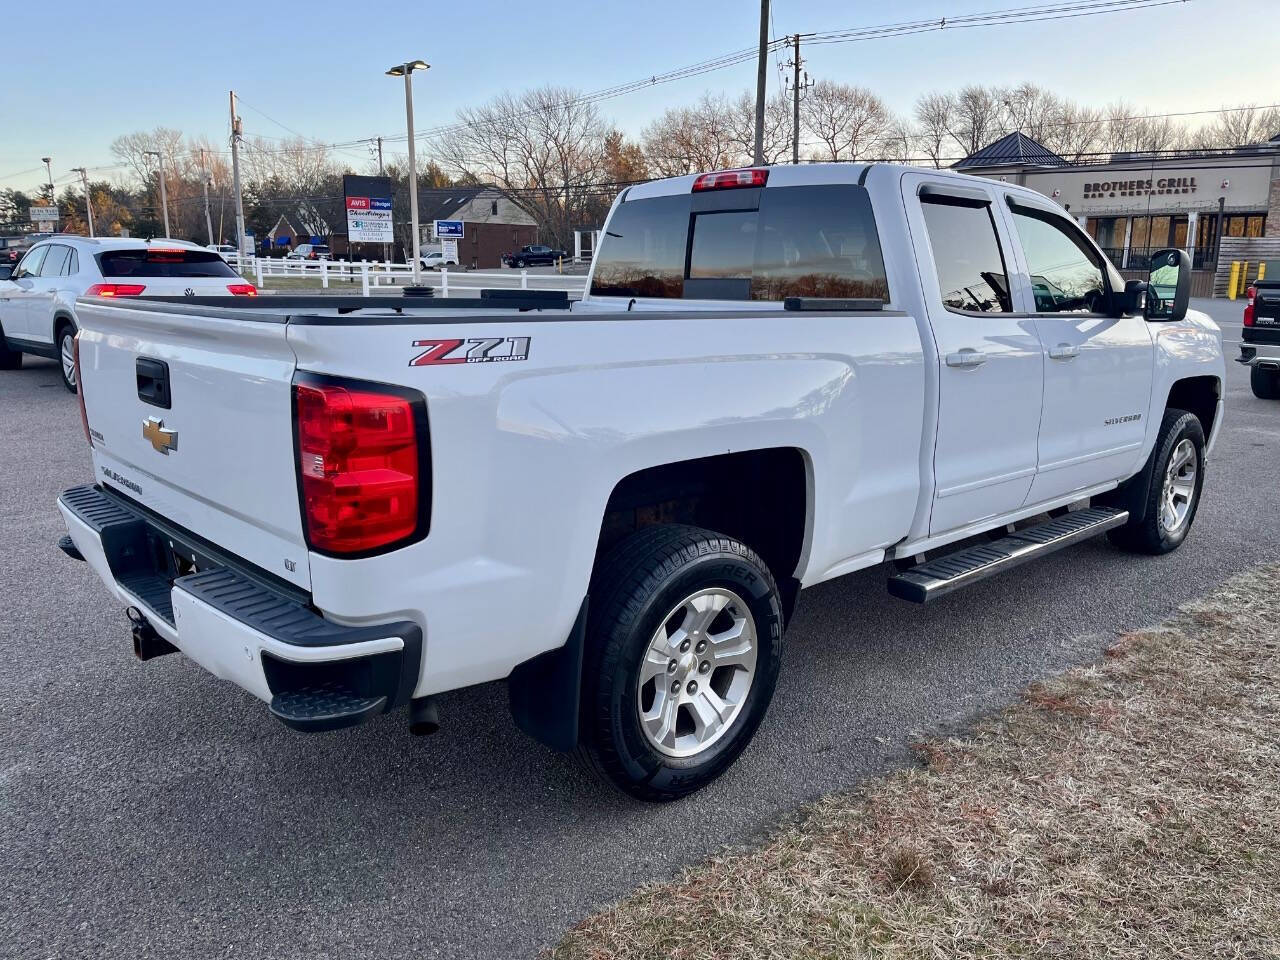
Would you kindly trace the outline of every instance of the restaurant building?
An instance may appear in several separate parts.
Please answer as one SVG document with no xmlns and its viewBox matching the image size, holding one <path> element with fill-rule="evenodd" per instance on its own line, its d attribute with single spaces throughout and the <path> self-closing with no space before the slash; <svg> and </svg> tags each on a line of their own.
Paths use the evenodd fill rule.
<svg viewBox="0 0 1280 960">
<path fill-rule="evenodd" d="M 1196 269 L 1215 267 L 1220 237 L 1280 237 L 1280 134 L 1265 143 L 1220 150 L 1114 154 L 1100 162 L 1071 163 L 1030 138 L 1016 131 L 952 165 L 958 171 L 1028 186 L 1061 204 L 1121 268 L 1145 269 L 1151 252 L 1172 247 L 1186 249 Z"/>
</svg>

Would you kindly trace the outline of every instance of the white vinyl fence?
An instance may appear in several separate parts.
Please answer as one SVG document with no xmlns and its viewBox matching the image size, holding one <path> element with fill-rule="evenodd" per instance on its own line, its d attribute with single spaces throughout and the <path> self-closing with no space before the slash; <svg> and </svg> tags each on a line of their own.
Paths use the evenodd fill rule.
<svg viewBox="0 0 1280 960">
<path fill-rule="evenodd" d="M 290 260 L 282 258 L 240 257 L 233 255 L 227 261 L 242 273 L 253 278 L 259 289 L 270 290 L 273 278 L 303 278 L 317 283 L 321 289 L 351 287 L 359 282 L 361 295 L 391 291 L 413 283 L 411 265 L 384 261 Z M 571 297 L 583 295 L 586 275 L 532 272 L 527 269 L 506 269 L 490 272 L 455 269 L 420 270 L 419 285 L 435 287 L 438 296 L 475 296 L 484 288 L 566 291 Z"/>
</svg>

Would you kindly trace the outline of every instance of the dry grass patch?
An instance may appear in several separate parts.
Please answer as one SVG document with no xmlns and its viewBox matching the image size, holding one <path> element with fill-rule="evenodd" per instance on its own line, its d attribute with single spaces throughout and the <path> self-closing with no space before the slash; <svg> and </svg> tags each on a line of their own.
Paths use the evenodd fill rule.
<svg viewBox="0 0 1280 960">
<path fill-rule="evenodd" d="M 550 958 L 914 958 L 957 957 L 1256 958 L 1280 956 L 1280 565 L 1244 574 L 1159 628 L 1123 635 L 1099 663 L 1029 688 L 1022 702 L 979 724 L 969 736 L 919 745 L 923 768 L 899 772 L 852 793 L 822 799 L 756 850 L 689 868 L 673 882 L 651 886 L 570 930 Z"/>
</svg>

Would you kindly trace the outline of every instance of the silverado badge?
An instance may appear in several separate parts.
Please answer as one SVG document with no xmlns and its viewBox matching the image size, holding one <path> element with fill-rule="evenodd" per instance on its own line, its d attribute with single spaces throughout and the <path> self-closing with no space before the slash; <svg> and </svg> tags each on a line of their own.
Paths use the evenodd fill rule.
<svg viewBox="0 0 1280 960">
<path fill-rule="evenodd" d="M 143 421 L 142 432 L 144 439 L 148 440 L 156 451 L 167 456 L 171 451 L 176 450 L 178 442 L 178 435 L 177 431 L 165 428 L 162 419 L 154 417 L 148 417 Z"/>
</svg>

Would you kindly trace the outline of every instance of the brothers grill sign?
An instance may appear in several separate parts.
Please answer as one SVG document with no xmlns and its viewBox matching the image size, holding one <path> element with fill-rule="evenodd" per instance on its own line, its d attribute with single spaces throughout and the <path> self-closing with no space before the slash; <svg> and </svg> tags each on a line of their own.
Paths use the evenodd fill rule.
<svg viewBox="0 0 1280 960">
<path fill-rule="evenodd" d="M 1153 195 L 1186 194 L 1194 194 L 1197 188 L 1196 177 L 1163 177 L 1156 179 L 1144 179 L 1090 182 L 1085 183 L 1083 187 L 1083 199 L 1098 199 L 1108 197 L 1131 197 Z"/>
</svg>

